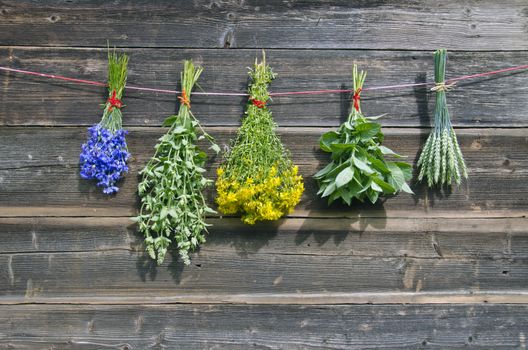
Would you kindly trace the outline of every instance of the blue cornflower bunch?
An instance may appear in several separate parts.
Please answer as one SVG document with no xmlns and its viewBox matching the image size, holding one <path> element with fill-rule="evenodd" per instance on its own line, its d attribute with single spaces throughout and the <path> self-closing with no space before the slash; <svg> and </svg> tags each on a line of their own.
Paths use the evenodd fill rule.
<svg viewBox="0 0 528 350">
<path fill-rule="evenodd" d="M 105 194 L 109 194 L 116 193 L 119 189 L 116 185 L 123 173 L 128 172 L 128 167 L 126 163 L 130 156 L 127 147 L 125 136 L 128 132 L 122 129 L 122 116 L 121 109 L 123 106 L 121 99 L 126 84 L 128 57 L 124 54 L 119 56 L 114 52 L 109 52 L 108 85 L 109 96 L 105 105 L 103 115 L 101 122 L 89 128 L 89 138 L 87 142 L 82 145 L 80 157 L 81 177 L 85 179 L 92 179 L 97 180 L 97 186 L 102 187 Z"/>
<path fill-rule="evenodd" d="M 98 181 L 97 186 L 103 187 L 104 194 L 111 194 L 117 192 L 119 188 L 115 185 L 120 178 L 122 174 L 128 172 L 129 169 L 126 163 L 131 154 L 127 151 L 127 146 L 125 136 L 128 132 L 122 129 L 117 130 L 114 134 L 100 124 L 97 124 L 89 128 L 89 138 L 87 142 L 82 145 L 82 151 L 80 155 L 81 168 L 80 175 L 86 179 L 94 179 Z"/>
</svg>

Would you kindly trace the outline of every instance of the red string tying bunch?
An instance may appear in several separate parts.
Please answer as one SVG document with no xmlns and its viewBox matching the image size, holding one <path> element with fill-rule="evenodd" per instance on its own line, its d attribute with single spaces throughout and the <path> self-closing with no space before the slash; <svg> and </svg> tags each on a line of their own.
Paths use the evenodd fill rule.
<svg viewBox="0 0 528 350">
<path fill-rule="evenodd" d="M 109 111 L 112 111 L 113 107 L 115 107 L 119 109 L 123 107 L 123 104 L 121 100 L 116 97 L 116 90 L 114 89 L 111 96 L 107 99 L 107 103 L 109 103 L 110 104 Z"/>
<path fill-rule="evenodd" d="M 363 88 L 359 88 L 354 92 L 353 99 L 353 104 L 354 108 L 358 113 L 360 109 L 360 96 L 362 89 Z"/>
<path fill-rule="evenodd" d="M 183 88 L 181 96 L 178 97 L 180 103 L 186 106 L 190 109 L 191 108 L 190 104 L 190 100 L 187 95 L 185 90 Z"/>
<path fill-rule="evenodd" d="M 253 105 L 254 105 L 258 108 L 264 108 L 266 103 L 265 101 L 257 100 L 259 99 L 250 98 L 251 101 Z"/>
</svg>

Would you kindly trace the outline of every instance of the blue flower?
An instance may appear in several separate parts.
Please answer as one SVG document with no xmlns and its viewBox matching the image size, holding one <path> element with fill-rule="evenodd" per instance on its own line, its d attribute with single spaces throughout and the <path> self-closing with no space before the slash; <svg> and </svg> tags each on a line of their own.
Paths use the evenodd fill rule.
<svg viewBox="0 0 528 350">
<path fill-rule="evenodd" d="M 120 189 L 114 184 L 121 178 L 122 173 L 127 172 L 129 169 L 126 163 L 131 154 L 127 151 L 125 136 L 128 132 L 122 129 L 118 130 L 114 133 L 99 124 L 97 124 L 89 128 L 89 138 L 87 142 L 82 145 L 82 151 L 80 155 L 80 163 L 81 167 L 80 176 L 86 179 L 94 179 L 98 181 L 97 186 L 103 187 L 104 194 L 111 194 L 116 192 Z"/>
</svg>

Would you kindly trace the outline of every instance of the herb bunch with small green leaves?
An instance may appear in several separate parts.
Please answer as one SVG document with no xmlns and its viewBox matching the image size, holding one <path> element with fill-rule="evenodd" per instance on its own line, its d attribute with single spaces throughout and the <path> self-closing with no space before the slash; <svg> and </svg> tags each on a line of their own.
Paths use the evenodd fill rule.
<svg viewBox="0 0 528 350">
<path fill-rule="evenodd" d="M 189 253 L 205 241 L 205 234 L 207 233 L 206 214 L 212 214 L 217 213 L 207 205 L 202 191 L 213 182 L 204 177 L 206 155 L 196 144 L 199 140 L 206 139 L 212 143 L 211 148 L 218 153 L 219 147 L 214 143 L 214 139 L 204 131 L 199 122 L 190 110 L 190 98 L 192 90 L 203 71 L 202 67 L 195 67 L 191 60 L 185 60 L 181 81 L 182 89 L 181 104 L 178 114 L 168 117 L 163 124 L 170 127 L 167 133 L 159 139 L 158 143 L 155 147 L 155 154 L 140 173 L 142 180 L 139 184 L 138 190 L 141 201 L 140 213 L 135 219 L 138 223 L 139 229 L 145 236 L 146 252 L 160 264 L 164 261 L 169 245 L 173 242 L 177 245 L 178 252 L 185 264 L 190 264 Z"/>
<path fill-rule="evenodd" d="M 407 183 L 412 178 L 412 166 L 405 162 L 385 160 L 385 156 L 402 157 L 381 144 L 384 138 L 380 124 L 372 121 L 380 117 L 366 117 L 362 114 L 359 100 L 359 96 L 366 77 L 366 71 L 358 73 L 357 66 L 353 66 L 353 76 L 354 102 L 347 121 L 340 126 L 337 131 L 331 131 L 322 135 L 320 139 L 320 146 L 323 151 L 331 153 L 331 162 L 313 176 L 319 184 L 318 195 L 328 199 L 329 204 L 339 199 L 350 206 L 354 198 L 362 202 L 367 199 L 374 204 L 381 195 L 392 195 L 401 191 L 413 193 Z"/>
<path fill-rule="evenodd" d="M 465 162 L 454 130 L 452 126 L 446 99 L 446 91 L 448 88 L 445 83 L 445 69 L 447 58 L 447 53 L 446 49 L 439 49 L 434 53 L 435 67 L 435 81 L 437 85 L 432 89 L 436 91 L 436 100 L 434 118 L 434 127 L 429 136 L 423 148 L 417 164 L 420 168 L 418 180 L 427 179 L 427 183 L 430 188 L 436 185 L 452 185 L 453 183 L 460 184 L 462 177 L 468 178 Z"/>
</svg>

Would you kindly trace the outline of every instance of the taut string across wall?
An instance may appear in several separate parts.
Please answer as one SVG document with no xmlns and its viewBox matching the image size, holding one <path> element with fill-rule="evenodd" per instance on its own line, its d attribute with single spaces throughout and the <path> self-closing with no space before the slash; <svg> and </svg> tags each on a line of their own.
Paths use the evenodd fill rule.
<svg viewBox="0 0 528 350">
<path fill-rule="evenodd" d="M 0 66 L 0 71 L 11 72 L 21 74 L 71 82 L 73 83 L 106 87 L 107 84 L 100 82 L 51 74 L 13 68 Z M 459 81 L 472 79 L 528 69 L 528 65 L 521 65 L 512 67 L 484 72 L 475 74 L 465 75 L 444 80 L 446 85 L 451 85 Z M 288 91 L 282 92 L 270 92 L 269 96 L 311 95 L 326 94 L 350 93 L 355 91 L 351 89 L 327 89 L 323 90 Z M 436 85 L 436 82 L 423 82 L 421 83 L 407 83 L 392 85 L 386 85 L 367 87 L 363 88 L 362 91 L 387 90 L 408 88 L 411 87 L 423 87 Z M 145 87 L 126 84 L 126 89 L 131 90 L 160 93 L 180 95 L 182 91 Z M 193 95 L 216 96 L 250 96 L 245 92 L 217 92 L 195 91 Z"/>
</svg>

